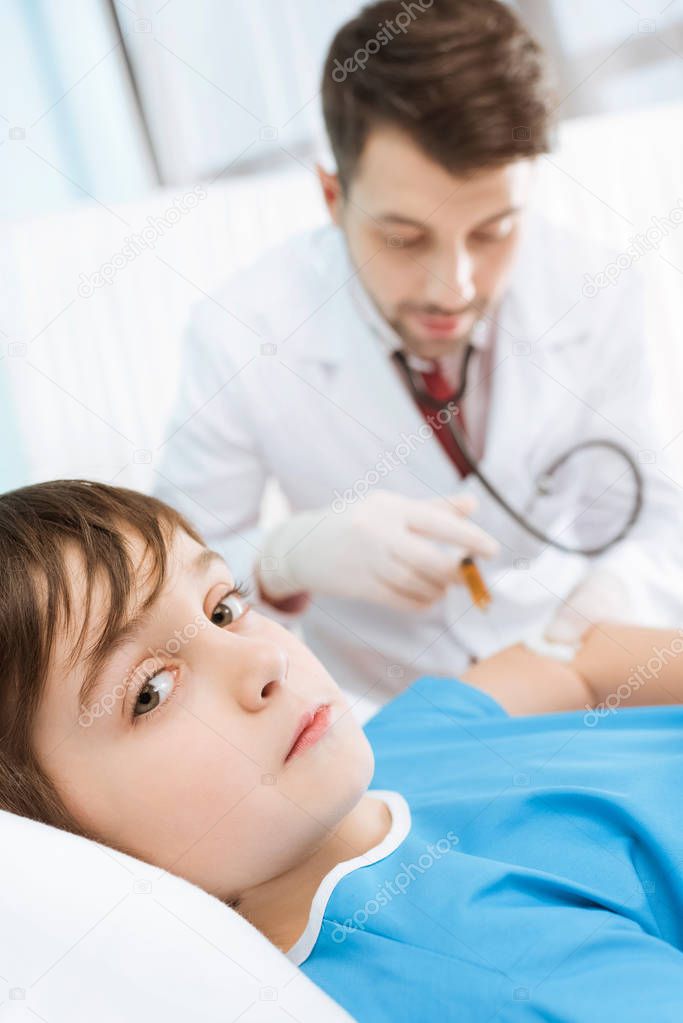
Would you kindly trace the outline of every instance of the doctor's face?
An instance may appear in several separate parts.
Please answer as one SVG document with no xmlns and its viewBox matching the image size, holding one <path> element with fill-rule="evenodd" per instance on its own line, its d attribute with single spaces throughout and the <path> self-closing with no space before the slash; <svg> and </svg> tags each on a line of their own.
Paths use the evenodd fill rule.
<svg viewBox="0 0 683 1023">
<path fill-rule="evenodd" d="M 188 879 L 226 900 L 295 866 L 319 846 L 362 797 L 374 766 L 370 746 L 331 677 L 306 647 L 288 631 L 249 608 L 222 559 L 178 529 L 169 552 L 169 574 L 160 593 L 134 631 L 126 635 L 94 677 L 95 686 L 83 707 L 79 693 L 85 677 L 84 665 L 67 666 L 73 638 L 60 635 L 36 721 L 33 745 L 39 760 L 76 821 L 97 839 Z M 98 636 L 109 605 L 96 580 L 89 635 Z M 75 553 L 70 562 L 74 607 L 82 607 L 87 581 Z M 138 564 L 136 606 L 144 597 L 145 546 L 130 537 Z"/>
<path fill-rule="evenodd" d="M 424 153 L 406 134 L 388 127 L 371 132 L 345 197 L 335 176 L 322 175 L 326 199 L 333 218 L 344 231 L 351 257 L 365 288 L 381 314 L 399 334 L 406 349 L 426 358 L 436 358 L 463 345 L 477 320 L 492 309 L 503 294 L 518 246 L 521 215 L 531 186 L 533 169 L 530 161 L 521 161 L 459 177 L 453 176 Z"/>
</svg>

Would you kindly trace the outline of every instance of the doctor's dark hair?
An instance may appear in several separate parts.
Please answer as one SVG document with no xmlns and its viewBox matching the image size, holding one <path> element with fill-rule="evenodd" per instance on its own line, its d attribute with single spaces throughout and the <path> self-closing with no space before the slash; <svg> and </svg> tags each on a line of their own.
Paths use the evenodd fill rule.
<svg viewBox="0 0 683 1023">
<path fill-rule="evenodd" d="M 69 814 L 49 776 L 49 761 L 40 763 L 33 746 L 34 723 L 54 657 L 57 637 L 68 636 L 68 668 L 80 662 L 90 623 L 92 587 L 87 586 L 85 607 L 73 607 L 72 572 L 64 557 L 69 551 L 78 554 L 86 579 L 105 583 L 107 608 L 103 627 L 85 653 L 89 662 L 105 652 L 114 635 L 126 620 L 138 590 L 144 587 L 144 607 L 151 605 L 167 577 L 168 548 L 174 534 L 180 528 L 204 546 L 204 541 L 178 512 L 159 500 L 128 489 L 82 480 L 61 480 L 32 485 L 0 495 L 0 574 L 3 582 L 0 597 L 0 809 L 95 839 Z M 146 546 L 141 581 L 130 546 L 131 536 L 141 538 Z"/>
<path fill-rule="evenodd" d="M 325 123 L 343 188 L 347 190 L 370 132 L 379 126 L 391 126 L 405 131 L 426 154 L 454 175 L 459 175 L 547 152 L 551 149 L 552 93 L 541 48 L 508 4 L 494 0 L 384 0 L 364 7 L 358 15 L 340 28 L 330 47 L 323 73 L 322 94 Z"/>
</svg>

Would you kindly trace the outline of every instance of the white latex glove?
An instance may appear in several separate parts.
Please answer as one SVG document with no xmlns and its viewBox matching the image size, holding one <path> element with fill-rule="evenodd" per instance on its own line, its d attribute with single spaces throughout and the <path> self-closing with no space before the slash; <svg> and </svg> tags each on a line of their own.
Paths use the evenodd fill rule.
<svg viewBox="0 0 683 1023">
<path fill-rule="evenodd" d="M 545 631 L 544 638 L 551 642 L 563 644 L 577 644 L 589 627 L 599 621 L 626 620 L 627 616 L 623 585 L 617 577 L 608 571 L 598 569 L 579 584 L 569 596 Z"/>
<path fill-rule="evenodd" d="M 492 557 L 498 552 L 498 543 L 466 518 L 476 509 L 476 500 L 470 495 L 424 500 L 411 499 L 388 491 L 377 492 L 338 514 L 329 507 L 296 514 L 275 528 L 266 537 L 258 574 L 263 594 L 274 602 L 303 591 L 370 601 L 399 609 L 413 609 L 427 607 L 440 599 L 450 585 L 461 582 L 459 571 L 460 562 L 465 556 Z"/>
</svg>

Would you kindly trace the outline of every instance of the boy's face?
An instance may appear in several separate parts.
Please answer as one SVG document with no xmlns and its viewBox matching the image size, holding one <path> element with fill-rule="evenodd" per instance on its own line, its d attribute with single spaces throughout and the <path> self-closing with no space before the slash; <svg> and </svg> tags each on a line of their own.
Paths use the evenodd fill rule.
<svg viewBox="0 0 683 1023">
<path fill-rule="evenodd" d="M 78 695 L 85 676 L 84 662 L 71 671 L 65 666 L 73 637 L 61 636 L 36 722 L 34 741 L 37 756 L 75 819 L 102 841 L 178 874 L 226 900 L 295 866 L 323 842 L 362 796 L 372 776 L 373 762 L 369 744 L 331 677 L 307 648 L 288 631 L 252 610 L 232 590 L 235 583 L 221 558 L 195 566 L 194 561 L 208 550 L 179 530 L 169 553 L 169 577 L 138 633 L 125 639 L 98 675 L 98 685 L 83 708 Z M 322 705 L 328 705 L 329 728 L 312 744 L 287 758 L 305 714 Z M 79 557 L 69 552 L 75 608 L 82 607 L 86 584 Z M 106 609 L 102 588 L 95 585 L 89 637 L 97 638 Z M 144 547 L 131 537 L 139 568 L 138 580 L 144 580 Z M 140 582 L 135 606 L 145 595 Z M 145 684 L 145 674 L 157 672 L 156 678 Z"/>
</svg>

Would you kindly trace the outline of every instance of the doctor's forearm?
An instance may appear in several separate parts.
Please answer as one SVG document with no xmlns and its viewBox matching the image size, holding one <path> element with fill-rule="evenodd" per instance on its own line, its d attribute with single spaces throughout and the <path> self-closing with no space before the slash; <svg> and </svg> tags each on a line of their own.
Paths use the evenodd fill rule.
<svg viewBox="0 0 683 1023">
<path fill-rule="evenodd" d="M 683 630 L 650 629 L 612 624 L 599 624 L 587 630 L 574 660 L 567 662 L 540 655 L 522 644 L 509 647 L 469 667 L 461 676 L 462 680 L 488 693 L 512 715 L 522 715 L 605 707 L 610 709 L 629 706 L 683 703 Z"/>
<path fill-rule="evenodd" d="M 513 716 L 518 716 L 584 709 L 591 701 L 591 694 L 583 679 L 573 665 L 540 654 L 520 643 L 506 648 L 470 666 L 461 676 L 462 680 L 490 695 Z"/>
</svg>

